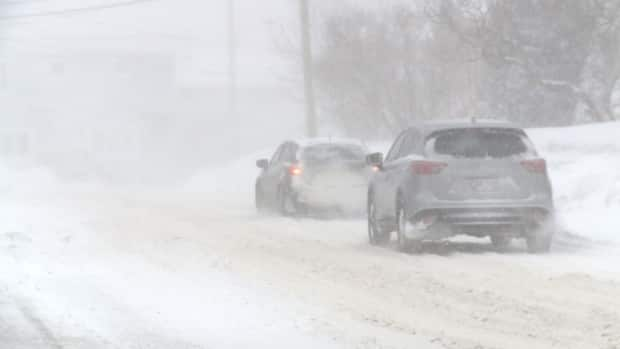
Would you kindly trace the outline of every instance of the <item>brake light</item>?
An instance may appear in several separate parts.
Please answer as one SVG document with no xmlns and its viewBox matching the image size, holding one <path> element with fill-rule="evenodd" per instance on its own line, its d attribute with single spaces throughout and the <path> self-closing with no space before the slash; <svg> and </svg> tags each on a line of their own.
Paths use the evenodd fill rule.
<svg viewBox="0 0 620 349">
<path fill-rule="evenodd" d="M 535 173 L 546 173 L 547 169 L 546 161 L 543 159 L 534 159 L 532 160 L 525 160 L 521 162 L 521 164 L 524 168 L 530 172 Z"/>
<path fill-rule="evenodd" d="M 431 213 L 430 213 L 423 216 L 422 217 L 420 221 L 422 223 L 427 227 L 431 226 L 436 222 L 438 218 L 435 214 Z"/>
<path fill-rule="evenodd" d="M 293 176 L 298 176 L 302 174 L 303 172 L 302 168 L 297 165 L 291 165 L 289 168 L 289 174 Z"/>
<path fill-rule="evenodd" d="M 412 163 L 412 169 L 414 174 L 419 175 L 433 175 L 441 173 L 448 165 L 448 164 L 440 162 L 426 161 L 416 161 Z"/>
</svg>

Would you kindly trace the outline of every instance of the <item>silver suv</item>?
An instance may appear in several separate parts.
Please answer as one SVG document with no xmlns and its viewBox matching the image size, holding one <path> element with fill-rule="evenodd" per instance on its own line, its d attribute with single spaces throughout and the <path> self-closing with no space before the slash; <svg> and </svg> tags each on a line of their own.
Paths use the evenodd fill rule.
<svg viewBox="0 0 620 349">
<path fill-rule="evenodd" d="M 367 163 L 379 169 L 370 183 L 367 197 L 368 231 L 370 244 L 385 244 L 390 240 L 393 230 L 397 233 L 399 249 L 406 251 L 420 248 L 423 240 L 438 240 L 457 235 L 466 235 L 491 238 L 493 244 L 500 249 L 508 246 L 513 238 L 526 238 L 529 252 L 540 253 L 550 251 L 553 234 L 553 197 L 545 160 L 539 157 L 532 143 L 522 129 L 507 123 L 473 120 L 469 122 L 428 123 L 408 129 L 399 135 L 384 160 L 382 152 L 367 156 Z"/>
</svg>

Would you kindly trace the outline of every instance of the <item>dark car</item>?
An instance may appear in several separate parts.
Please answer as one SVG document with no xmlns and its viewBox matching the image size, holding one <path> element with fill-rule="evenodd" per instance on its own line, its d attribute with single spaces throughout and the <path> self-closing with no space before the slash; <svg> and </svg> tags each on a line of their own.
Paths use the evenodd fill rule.
<svg viewBox="0 0 620 349">
<path fill-rule="evenodd" d="M 366 162 L 368 150 L 361 142 L 345 140 L 318 140 L 288 141 L 280 145 L 270 160 L 262 159 L 257 161 L 257 165 L 262 171 L 256 181 L 255 194 L 256 207 L 260 211 L 273 209 L 284 215 L 303 215 L 313 213 L 363 214 L 365 210 L 365 199 L 369 180 L 373 170 Z"/>
<path fill-rule="evenodd" d="M 552 191 L 545 161 L 539 157 L 531 141 L 522 129 L 507 123 L 473 120 L 469 122 L 428 123 L 408 129 L 398 136 L 384 160 L 381 153 L 370 154 L 367 159 L 368 163 L 381 169 L 370 182 L 367 199 L 368 225 L 369 240 L 373 244 L 383 244 L 389 241 L 394 230 L 397 234 L 399 248 L 403 250 L 420 249 L 423 240 L 438 240 L 458 235 L 468 235 L 478 237 L 490 237 L 494 245 L 499 248 L 507 247 L 513 238 L 525 238 L 530 252 L 545 252 L 550 249 L 553 235 L 553 206 Z"/>
</svg>

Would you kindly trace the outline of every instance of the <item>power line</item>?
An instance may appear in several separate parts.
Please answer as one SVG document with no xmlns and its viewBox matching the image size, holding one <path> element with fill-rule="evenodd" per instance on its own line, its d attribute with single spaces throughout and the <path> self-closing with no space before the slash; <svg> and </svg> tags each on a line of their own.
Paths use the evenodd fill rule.
<svg viewBox="0 0 620 349">
<path fill-rule="evenodd" d="M 0 1 L 0 6 L 6 6 L 25 5 L 31 4 L 33 3 L 48 2 L 51 0 L 6 0 L 4 1 Z"/>
<path fill-rule="evenodd" d="M 144 3 L 153 2 L 159 0 L 129 0 L 109 4 L 95 5 L 86 7 L 65 9 L 32 13 L 0 16 L 0 21 L 5 21 L 43 17 L 53 17 L 77 14 L 100 11 L 103 10 L 132 6 Z"/>
</svg>

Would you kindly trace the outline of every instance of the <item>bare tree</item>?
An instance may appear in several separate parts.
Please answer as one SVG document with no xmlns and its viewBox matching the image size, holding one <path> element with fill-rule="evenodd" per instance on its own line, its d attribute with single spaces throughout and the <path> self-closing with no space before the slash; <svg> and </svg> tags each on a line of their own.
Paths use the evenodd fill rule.
<svg viewBox="0 0 620 349">
<path fill-rule="evenodd" d="M 620 31 L 619 26 L 620 0 L 530 0 L 510 1 L 488 0 L 429 0 L 426 7 L 399 5 L 376 11 L 354 8 L 331 15 L 321 22 L 314 64 L 319 106 L 351 135 L 371 137 L 393 134 L 412 123 L 429 119 L 478 116 L 507 119 L 531 126 L 546 125 L 563 125 L 580 122 L 613 120 L 614 116 L 611 105 L 612 94 L 620 76 Z"/>
<path fill-rule="evenodd" d="M 575 122 L 602 121 L 616 120 L 616 118 L 612 109 L 612 95 L 620 76 L 620 1 L 614 0 L 590 0 L 591 12 L 595 19 L 595 24 L 592 35 L 589 53 L 582 72 L 581 79 L 577 92 L 581 97 L 575 115 Z"/>
<path fill-rule="evenodd" d="M 611 96 L 618 77 L 618 19 L 620 0 L 587 0 L 581 1 L 547 0 L 543 1 L 525 0 L 517 2 L 503 1 L 488 1 L 483 4 L 470 0 L 443 0 L 431 17 L 436 21 L 448 27 L 479 53 L 487 68 L 484 72 L 485 96 L 495 114 L 531 124 L 563 124 L 578 121 L 606 121 L 614 118 L 611 108 Z"/>
<path fill-rule="evenodd" d="M 452 116 L 470 109 L 476 89 L 471 87 L 474 80 L 470 63 L 454 58 L 465 55 L 460 50 L 464 48 L 452 34 L 447 31 L 436 30 L 426 17 L 408 6 L 394 6 L 381 13 L 370 12 L 360 9 L 333 16 L 326 21 L 321 36 L 322 42 L 316 62 L 317 81 L 321 92 L 320 100 L 325 109 L 339 121 L 345 130 L 354 135 L 369 136 L 394 133 L 416 121 Z"/>
</svg>

